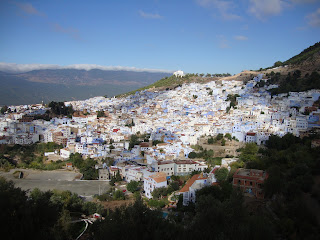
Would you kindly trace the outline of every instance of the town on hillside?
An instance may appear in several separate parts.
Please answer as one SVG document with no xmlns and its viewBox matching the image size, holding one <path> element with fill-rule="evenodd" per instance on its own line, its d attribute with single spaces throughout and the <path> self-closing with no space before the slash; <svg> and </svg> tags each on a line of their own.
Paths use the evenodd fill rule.
<svg viewBox="0 0 320 240">
<path fill-rule="evenodd" d="M 83 101 L 77 101 L 65 102 L 65 108 L 72 107 L 74 112 L 72 116 L 66 117 L 53 117 L 49 121 L 34 118 L 50 110 L 42 104 L 17 106 L 9 106 L 0 119 L 0 144 L 10 144 L 27 145 L 37 143 L 55 143 L 62 147 L 43 153 L 51 161 L 66 160 L 75 154 L 80 154 L 85 159 L 89 157 L 97 160 L 95 167 L 100 175 L 90 179 L 110 180 L 119 170 L 122 179 L 128 182 L 133 181 L 144 181 L 145 197 L 152 198 L 151 193 L 155 188 L 166 185 L 167 180 L 173 175 L 186 175 L 196 171 L 202 172 L 210 168 L 201 178 L 191 180 L 205 182 L 195 188 L 215 183 L 214 170 L 222 165 L 230 170 L 230 164 L 237 159 L 235 150 L 230 155 L 231 142 L 265 144 L 271 135 L 283 136 L 290 133 L 297 137 L 306 135 L 309 129 L 320 129 L 319 90 L 311 90 L 303 92 L 291 92 L 272 96 L 268 91 L 278 85 L 258 84 L 269 80 L 261 73 L 246 83 L 233 80 L 212 81 L 205 84 L 192 83 L 183 85 L 172 90 L 162 91 L 151 91 L 145 90 L 123 98 L 94 97 Z M 221 151 L 219 157 L 230 157 L 218 164 L 210 164 L 203 159 L 193 156 L 195 146 L 203 139 L 210 141 L 215 136 L 228 136 L 227 141 L 223 137 L 221 145 L 225 145 Z M 249 187 L 244 190 L 258 197 L 263 197 L 263 193 L 256 193 L 255 189 Z M 181 78 L 184 74 L 181 70 L 173 74 Z M 103 159 L 112 159 L 111 164 L 106 164 Z M 68 162 L 65 167 L 73 169 L 72 163 Z M 241 170 L 235 179 L 243 177 Z M 252 171 L 247 173 L 248 177 L 252 175 Z M 189 190 L 184 187 L 183 192 Z"/>
</svg>

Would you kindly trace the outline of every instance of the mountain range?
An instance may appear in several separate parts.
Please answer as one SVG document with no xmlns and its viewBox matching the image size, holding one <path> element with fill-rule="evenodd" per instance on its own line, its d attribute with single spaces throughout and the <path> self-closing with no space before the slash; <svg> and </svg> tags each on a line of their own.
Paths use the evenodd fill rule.
<svg viewBox="0 0 320 240">
<path fill-rule="evenodd" d="M 12 105 L 33 104 L 42 102 L 47 103 L 51 101 L 58 101 L 81 100 L 96 96 L 113 96 L 133 90 L 153 83 L 158 80 L 172 74 L 164 72 L 132 71 L 120 71 L 93 69 L 89 70 L 71 69 L 46 69 L 42 70 L 37 70 L 21 73 L 0 72 L 0 105 Z"/>
</svg>

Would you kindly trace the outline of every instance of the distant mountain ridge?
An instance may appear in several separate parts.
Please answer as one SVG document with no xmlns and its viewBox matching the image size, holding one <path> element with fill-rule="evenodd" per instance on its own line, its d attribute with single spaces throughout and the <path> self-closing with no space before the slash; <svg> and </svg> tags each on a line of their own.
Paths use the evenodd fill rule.
<svg viewBox="0 0 320 240">
<path fill-rule="evenodd" d="M 163 72 L 123 71 L 104 70 L 96 69 L 89 70 L 67 69 L 45 69 L 41 70 L 35 70 L 23 73 L 12 73 L 0 72 L 0 105 L 14 105 L 31 104 L 44 102 L 57 101 L 80 100 L 96 96 L 112 96 L 127 92 L 137 88 L 151 84 L 158 80 L 172 74 Z"/>
</svg>

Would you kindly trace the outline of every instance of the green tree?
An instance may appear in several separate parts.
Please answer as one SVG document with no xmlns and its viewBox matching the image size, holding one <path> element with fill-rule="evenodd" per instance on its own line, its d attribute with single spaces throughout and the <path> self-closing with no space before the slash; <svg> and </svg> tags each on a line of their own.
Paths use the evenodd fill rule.
<svg viewBox="0 0 320 240">
<path fill-rule="evenodd" d="M 224 137 L 230 140 L 232 140 L 232 137 L 230 133 L 226 133 Z"/>
<path fill-rule="evenodd" d="M 218 140 L 218 141 L 222 139 L 223 139 L 223 135 L 224 134 L 220 133 L 216 136 L 216 140 Z"/>
<path fill-rule="evenodd" d="M 189 158 L 193 159 L 197 157 L 197 154 L 195 152 L 191 152 L 188 154 L 188 158 Z"/>
<path fill-rule="evenodd" d="M 280 61 L 278 61 L 274 63 L 273 67 L 279 67 L 283 65 L 284 64 Z"/>
<path fill-rule="evenodd" d="M 215 172 L 215 176 L 218 182 L 221 182 L 226 180 L 228 175 L 228 173 L 229 173 L 227 168 L 222 167 L 222 168 L 217 169 Z"/>
<path fill-rule="evenodd" d="M 127 185 L 127 190 L 133 193 L 137 191 L 138 191 L 139 182 L 135 181 L 130 181 Z"/>
<path fill-rule="evenodd" d="M 2 114 L 3 114 L 8 111 L 8 105 L 7 107 L 6 105 L 2 107 L 0 111 L 1 113 Z"/>
<path fill-rule="evenodd" d="M 120 190 L 116 190 L 113 194 L 113 199 L 116 200 L 125 200 L 125 196 L 124 193 Z"/>
<path fill-rule="evenodd" d="M 159 188 L 155 188 L 152 193 L 151 193 L 154 199 L 158 199 L 164 196 L 167 196 L 168 192 L 168 189 L 165 187 L 161 187 Z"/>
<path fill-rule="evenodd" d="M 97 115 L 98 119 L 100 117 L 105 117 L 105 115 L 104 111 L 97 111 Z"/>
<path fill-rule="evenodd" d="M 122 181 L 122 178 L 120 174 L 120 171 L 118 170 L 115 177 L 117 182 Z"/>
</svg>

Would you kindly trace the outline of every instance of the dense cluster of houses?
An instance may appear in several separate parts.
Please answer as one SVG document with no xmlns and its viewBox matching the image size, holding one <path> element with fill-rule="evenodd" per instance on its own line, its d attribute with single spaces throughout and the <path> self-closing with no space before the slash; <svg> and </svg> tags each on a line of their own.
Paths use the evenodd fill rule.
<svg viewBox="0 0 320 240">
<path fill-rule="evenodd" d="M 320 90 L 312 90 L 305 92 L 293 92 L 271 96 L 267 90 L 278 86 L 272 85 L 256 88 L 255 85 L 260 81 L 269 81 L 260 74 L 245 84 L 241 81 L 228 80 L 214 81 L 204 84 L 192 83 L 183 85 L 171 90 L 163 91 L 147 90 L 139 92 L 125 98 L 115 98 L 95 97 L 87 100 L 66 102 L 67 107 L 71 105 L 77 112 L 70 118 L 54 118 L 49 121 L 41 120 L 33 120 L 33 116 L 43 114 L 47 109 L 41 104 L 21 106 L 9 106 L 11 113 L 0 116 L 0 144 L 31 144 L 37 142 L 53 142 L 64 145 L 59 154 L 62 159 L 68 159 L 71 153 L 81 153 L 84 157 L 99 158 L 111 158 L 115 160 L 114 171 L 110 168 L 108 172 L 101 170 L 101 179 L 106 179 L 108 174 L 112 174 L 119 170 L 124 178 L 128 181 L 145 179 L 147 183 L 145 190 L 150 192 L 155 186 L 162 186 L 160 180 L 175 175 L 187 174 L 195 170 L 203 171 L 207 166 L 204 162 L 195 161 L 188 159 L 188 154 L 193 151 L 190 145 L 195 145 L 203 135 L 214 136 L 220 133 L 224 134 L 229 133 L 235 138 L 242 142 L 254 142 L 259 145 L 265 143 L 271 134 L 283 136 L 288 132 L 298 136 L 311 128 L 316 128 L 320 126 L 320 109 L 313 104 L 319 99 Z M 183 189 L 184 199 L 191 202 L 194 197 L 193 190 L 214 181 L 212 174 L 207 176 L 200 175 L 193 178 L 193 182 Z M 130 136 L 134 134 L 148 134 L 149 141 L 129 147 Z M 231 106 L 227 96 L 236 94 L 237 106 Z M 129 165 L 130 161 L 136 163 L 140 161 L 141 165 Z M 98 117 L 98 112 L 103 112 L 104 117 Z M 159 173 L 154 177 L 155 172 Z"/>
</svg>

